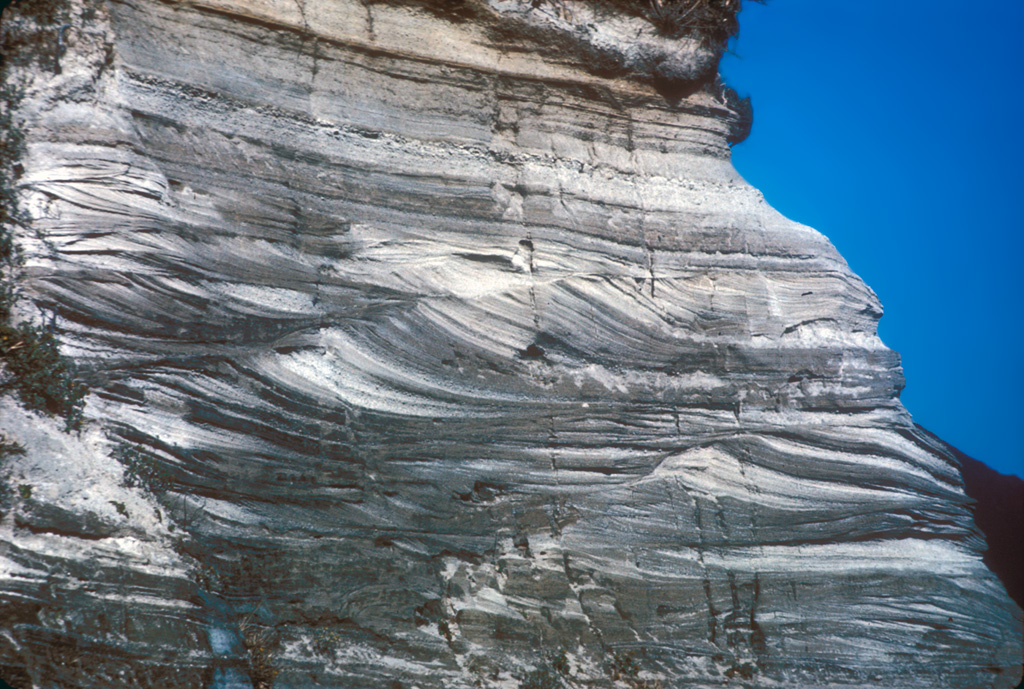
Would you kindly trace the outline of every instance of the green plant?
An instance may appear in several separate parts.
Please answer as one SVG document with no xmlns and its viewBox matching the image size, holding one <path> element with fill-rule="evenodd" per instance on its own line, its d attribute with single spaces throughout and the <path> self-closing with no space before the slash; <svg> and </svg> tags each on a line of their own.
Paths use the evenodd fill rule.
<svg viewBox="0 0 1024 689">
<path fill-rule="evenodd" d="M 640 668 L 633 654 L 627 651 L 615 651 L 611 659 L 607 660 L 607 669 L 610 675 L 613 680 L 633 680 L 637 678 Z"/>
<path fill-rule="evenodd" d="M 1 323 L 0 328 L 0 357 L 12 376 L 0 389 L 14 388 L 27 408 L 43 411 L 64 418 L 66 430 L 77 430 L 81 427 L 87 387 L 77 379 L 77 371 L 74 365 L 60 353 L 58 340 L 50 329 L 26 325 L 15 326 L 9 323 Z"/>
<path fill-rule="evenodd" d="M 223 589 L 223 584 L 219 572 L 206 564 L 198 563 L 190 570 L 191 579 L 201 588 L 207 591 L 214 592 L 221 592 Z M 169 523 L 169 530 L 173 531 L 173 523 Z"/>
<path fill-rule="evenodd" d="M 33 487 L 28 484 L 20 484 L 18 487 L 19 494 L 21 498 L 26 500 L 32 498 Z"/>
<path fill-rule="evenodd" d="M 20 252 L 14 241 L 13 226 L 25 226 L 26 218 L 19 205 L 15 180 L 20 170 L 17 161 L 24 155 L 24 136 L 14 117 L 15 108 L 22 96 L 21 91 L 6 83 L 0 90 L 0 324 L 10 320 L 11 311 L 17 296 L 15 277 L 22 260 Z"/>
<path fill-rule="evenodd" d="M 520 683 L 520 689 L 559 689 L 565 685 L 563 678 L 569 678 L 571 670 L 565 649 L 559 649 L 559 651 L 547 657 L 537 668 L 523 676 Z"/>
<path fill-rule="evenodd" d="M 111 455 L 121 463 L 124 469 L 123 480 L 125 485 L 129 487 L 141 487 L 154 492 L 167 490 L 172 482 L 172 477 L 169 471 L 161 465 L 139 445 L 132 445 L 120 442 Z"/>
<path fill-rule="evenodd" d="M 453 641 L 453 636 L 449 622 L 445 619 L 440 619 L 437 623 L 437 627 L 438 633 L 444 637 L 449 644 Z"/>
<path fill-rule="evenodd" d="M 738 33 L 739 26 L 737 16 L 741 9 L 742 0 L 591 0 L 596 4 L 611 6 L 646 18 L 664 35 L 672 37 L 695 36 L 715 44 L 724 45 L 729 39 Z M 757 3 L 766 0 L 752 0 Z"/>
<path fill-rule="evenodd" d="M 128 519 L 129 514 L 124 503 L 119 501 L 115 501 L 111 500 L 110 502 L 115 508 L 118 513 Z"/>
<path fill-rule="evenodd" d="M 561 677 L 548 665 L 544 664 L 522 677 L 519 689 L 560 689 L 563 685 Z"/>
<path fill-rule="evenodd" d="M 730 678 L 738 676 L 744 679 L 749 680 L 753 678 L 759 670 L 753 663 L 745 662 L 747 663 L 737 664 L 726 670 L 725 675 Z"/>
<path fill-rule="evenodd" d="M 26 219 L 18 204 L 18 196 L 14 181 L 20 169 L 18 161 L 24 155 L 24 140 L 13 114 L 21 93 L 6 85 L 0 91 L 0 362 L 10 376 L 0 387 L 0 393 L 9 388 L 15 390 L 27 408 L 38 410 L 63 417 L 67 430 L 77 430 L 81 427 L 87 387 L 78 380 L 76 367 L 59 352 L 59 344 L 52 327 L 39 327 L 13 321 L 13 311 L 18 298 L 17 280 L 23 258 L 14 241 L 13 227 L 26 225 Z"/>
<path fill-rule="evenodd" d="M 565 649 L 561 649 L 551 657 L 550 663 L 553 670 L 561 675 L 566 676 L 570 675 L 571 671 L 568 658 Z"/>
<path fill-rule="evenodd" d="M 0 433 L 0 459 L 11 456 L 18 455 L 23 455 L 26 451 L 24 447 L 17 441 L 8 439 L 8 437 L 2 433 Z"/>
<path fill-rule="evenodd" d="M 66 2 L 63 0 L 17 0 L 16 5 L 21 15 L 31 17 L 39 24 L 52 24 L 62 20 L 66 17 Z"/>
<path fill-rule="evenodd" d="M 651 21 L 664 34 L 674 36 L 689 34 L 699 34 L 717 42 L 723 42 L 738 32 L 737 15 L 740 9 L 740 0 L 651 0 L 648 15 Z"/>
<path fill-rule="evenodd" d="M 312 644 L 315 651 L 322 656 L 327 656 L 331 654 L 336 646 L 343 640 L 342 635 L 336 630 L 325 628 L 320 628 L 314 634 L 312 640 Z"/>
<path fill-rule="evenodd" d="M 14 182 L 19 169 L 16 162 L 24 154 L 24 139 L 22 131 L 15 121 L 14 110 L 22 95 L 21 91 L 6 83 L 0 89 L 0 261 L 5 262 L 16 252 L 10 230 L 12 224 L 24 225 L 25 219 L 19 206 Z"/>
</svg>

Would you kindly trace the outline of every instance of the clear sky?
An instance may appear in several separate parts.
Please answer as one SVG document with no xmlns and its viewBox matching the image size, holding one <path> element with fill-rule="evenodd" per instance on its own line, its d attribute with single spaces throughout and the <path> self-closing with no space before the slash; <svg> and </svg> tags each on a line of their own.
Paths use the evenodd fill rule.
<svg viewBox="0 0 1024 689">
<path fill-rule="evenodd" d="M 740 36 L 721 66 L 728 83 L 753 100 L 754 122 L 751 138 L 732 149 L 736 169 L 783 214 L 823 232 L 880 298 L 885 310 L 879 332 L 886 345 L 901 353 L 908 386 L 901 397 L 917 423 L 1000 472 L 1024 476 L 1024 211 L 1024 83 L 1024 2 L 972 4 L 957 0 L 770 0 L 764 5 L 744 2 Z"/>
</svg>

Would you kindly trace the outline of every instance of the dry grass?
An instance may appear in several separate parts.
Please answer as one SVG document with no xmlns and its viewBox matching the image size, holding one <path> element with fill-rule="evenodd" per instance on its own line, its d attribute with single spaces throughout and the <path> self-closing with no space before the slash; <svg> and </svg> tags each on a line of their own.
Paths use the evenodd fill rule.
<svg viewBox="0 0 1024 689">
<path fill-rule="evenodd" d="M 738 15 L 741 9 L 743 0 L 590 0 L 594 3 L 616 8 L 646 18 L 659 29 L 662 34 L 673 37 L 696 36 L 713 43 L 724 44 L 739 31 Z M 763 2 L 766 0 L 747 0 L 755 2 Z"/>
<path fill-rule="evenodd" d="M 275 678 L 278 672 L 272 662 L 277 639 L 271 630 L 253 622 L 251 616 L 244 619 L 239 625 L 244 645 L 248 655 L 251 681 L 254 689 L 271 689 Z"/>
<path fill-rule="evenodd" d="M 666 35 L 698 34 L 716 41 L 724 41 L 738 32 L 738 22 L 737 17 L 741 4 L 740 0 L 649 0 L 648 17 Z"/>
</svg>

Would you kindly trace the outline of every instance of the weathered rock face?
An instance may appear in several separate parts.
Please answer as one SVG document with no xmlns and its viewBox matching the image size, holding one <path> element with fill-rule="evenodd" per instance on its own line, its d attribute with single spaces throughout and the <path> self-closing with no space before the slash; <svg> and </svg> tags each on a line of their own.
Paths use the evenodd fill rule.
<svg viewBox="0 0 1024 689">
<path fill-rule="evenodd" d="M 2 399 L 3 426 L 28 452 L 5 460 L 9 491 L 0 525 L 0 675 L 30 687 L 97 687 L 288 687 L 512 687 L 547 654 L 565 650 L 576 682 L 644 686 L 628 667 L 634 661 L 650 687 L 1011 687 L 1021 675 L 1021 613 L 985 566 L 955 458 L 915 425 L 897 399 L 903 383 L 899 360 L 875 335 L 880 303 L 821 234 L 780 217 L 730 166 L 728 140 L 742 138 L 742 108 L 714 78 L 715 50 L 688 38 L 673 45 L 648 31 L 636 46 L 621 39 L 640 18 L 603 13 L 586 20 L 586 5 L 491 1 L 432 3 L 337 0 L 74 0 L 43 21 L 12 10 L 4 19 L 7 41 L 21 50 L 5 75 L 25 88 L 18 112 L 28 140 L 20 184 L 35 233 L 24 232 L 26 294 L 57 317 L 64 341 L 92 381 L 87 430 L 78 438 Z"/>
</svg>

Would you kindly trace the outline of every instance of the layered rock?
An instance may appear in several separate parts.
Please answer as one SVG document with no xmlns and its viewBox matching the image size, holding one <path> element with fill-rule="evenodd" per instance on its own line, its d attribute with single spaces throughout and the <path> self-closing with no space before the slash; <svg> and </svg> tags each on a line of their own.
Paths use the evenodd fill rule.
<svg viewBox="0 0 1024 689">
<path fill-rule="evenodd" d="M 903 380 L 898 358 L 875 335 L 881 305 L 821 234 L 781 217 L 731 168 L 728 143 L 743 137 L 744 109 L 713 75 L 718 50 L 695 38 L 663 39 L 636 17 L 579 3 L 433 3 L 338 0 L 73 1 L 45 20 L 10 12 L 3 31 L 23 52 L 5 74 L 25 88 L 18 112 L 28 140 L 20 184 L 34 233 L 24 232 L 26 295 L 56 317 L 64 341 L 92 384 L 86 434 L 69 439 L 4 400 L 3 424 L 28 452 L 7 460 L 10 486 L 32 485 L 31 495 L 9 494 L 2 526 L 0 667 L 35 686 L 284 687 L 513 687 L 549 654 L 565 650 L 575 681 L 640 686 L 1011 687 L 1020 679 L 1021 613 L 986 566 L 955 456 L 913 423 L 898 399 Z"/>
</svg>

